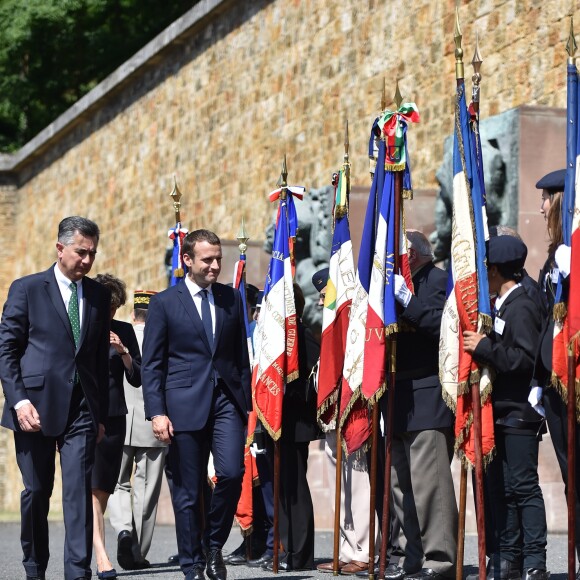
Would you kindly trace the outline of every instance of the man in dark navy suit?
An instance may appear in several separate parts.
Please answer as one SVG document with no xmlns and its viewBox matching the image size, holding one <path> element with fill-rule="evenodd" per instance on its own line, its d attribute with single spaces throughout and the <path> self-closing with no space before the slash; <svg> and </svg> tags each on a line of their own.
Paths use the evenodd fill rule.
<svg viewBox="0 0 580 580">
<path fill-rule="evenodd" d="M 64 522 L 66 531 L 64 551 L 65 580 L 91 578 L 92 537 L 93 529 L 91 490 L 91 475 L 98 432 L 101 436 L 108 405 L 108 375 L 110 294 L 103 286 L 86 277 L 95 259 L 100 231 L 95 223 L 85 218 L 74 216 L 63 219 L 59 225 L 57 246 L 58 262 L 46 271 L 19 279 L 11 285 L 0 325 L 0 377 L 5 396 L 1 425 L 14 431 L 16 455 L 24 486 L 21 496 L 21 542 L 24 555 L 23 562 L 28 580 L 44 580 L 49 557 L 49 546 L 47 518 L 54 479 L 55 451 L 59 449 L 62 473 Z"/>
<path fill-rule="evenodd" d="M 212 232 L 202 229 L 191 232 L 184 238 L 182 252 L 189 273 L 184 281 L 151 298 L 144 336 L 142 375 L 146 418 L 151 419 L 154 434 L 161 441 L 170 443 L 168 460 L 173 474 L 173 499 L 180 567 L 188 580 L 204 579 L 204 567 L 211 580 L 226 580 L 226 570 L 221 551 L 228 537 L 241 490 L 243 471 L 243 453 L 247 415 L 251 407 L 250 371 L 241 297 L 238 291 L 217 282 L 221 267 L 222 252 L 219 238 Z M 211 450 L 217 481 L 205 519 L 205 531 L 200 524 L 208 457 Z"/>
</svg>

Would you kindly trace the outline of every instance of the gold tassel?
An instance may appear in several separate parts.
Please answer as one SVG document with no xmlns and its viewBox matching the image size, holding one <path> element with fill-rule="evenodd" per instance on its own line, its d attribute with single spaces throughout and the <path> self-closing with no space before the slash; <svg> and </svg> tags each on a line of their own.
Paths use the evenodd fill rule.
<svg viewBox="0 0 580 580">
<path fill-rule="evenodd" d="M 553 308 L 553 316 L 554 320 L 558 322 L 562 322 L 566 316 L 567 312 L 566 303 L 562 302 L 555 304 Z"/>
<path fill-rule="evenodd" d="M 413 200 L 413 190 L 411 189 L 403 189 L 402 192 L 402 199 L 407 200 Z"/>
<path fill-rule="evenodd" d="M 393 172 L 402 171 L 405 169 L 406 164 L 403 162 L 404 163 L 390 164 L 385 163 L 385 171 Z"/>
</svg>

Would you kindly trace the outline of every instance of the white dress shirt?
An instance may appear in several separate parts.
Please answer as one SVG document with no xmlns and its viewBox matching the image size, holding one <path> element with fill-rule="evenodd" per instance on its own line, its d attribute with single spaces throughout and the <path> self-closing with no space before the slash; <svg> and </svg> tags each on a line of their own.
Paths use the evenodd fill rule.
<svg viewBox="0 0 580 580">
<path fill-rule="evenodd" d="M 202 316 L 201 308 L 202 306 L 202 298 L 201 291 L 205 289 L 208 291 L 208 298 L 212 320 L 212 330 L 215 337 L 215 304 L 211 285 L 206 288 L 202 288 L 194 282 L 187 276 L 185 279 L 186 286 L 191 295 L 201 320 Z"/>
<path fill-rule="evenodd" d="M 71 280 L 69 279 L 62 273 L 57 264 L 55 264 L 54 269 L 55 277 L 67 312 L 72 293 L 70 286 Z M 77 285 L 77 291 L 79 306 L 79 312 L 80 326 L 82 329 L 84 299 L 82 281 L 82 279 L 74 283 Z M 14 409 L 17 410 L 26 404 L 30 403 L 30 400 L 24 399 L 14 405 Z"/>
</svg>

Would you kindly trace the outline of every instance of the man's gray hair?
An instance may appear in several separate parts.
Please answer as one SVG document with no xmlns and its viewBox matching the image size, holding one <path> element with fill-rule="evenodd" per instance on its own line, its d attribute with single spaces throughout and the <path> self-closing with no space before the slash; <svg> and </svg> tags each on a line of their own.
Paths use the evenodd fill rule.
<svg viewBox="0 0 580 580">
<path fill-rule="evenodd" d="M 99 241 L 100 233 L 99 229 L 96 223 L 86 218 L 79 216 L 72 216 L 64 218 L 59 224 L 58 231 L 58 242 L 59 242 L 66 246 L 72 244 L 74 236 L 77 231 L 85 237 L 96 238 L 97 242 Z"/>
<path fill-rule="evenodd" d="M 421 232 L 417 230 L 410 230 L 408 229 L 406 233 L 409 244 L 409 248 L 413 248 L 419 255 L 425 257 L 430 257 L 433 261 L 434 256 L 431 244 L 425 235 Z"/>
</svg>

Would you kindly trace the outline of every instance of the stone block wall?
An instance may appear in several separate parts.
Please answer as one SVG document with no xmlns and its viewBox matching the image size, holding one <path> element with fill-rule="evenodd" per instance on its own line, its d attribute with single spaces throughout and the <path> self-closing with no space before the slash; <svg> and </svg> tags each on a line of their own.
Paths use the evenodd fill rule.
<svg viewBox="0 0 580 580">
<path fill-rule="evenodd" d="M 233 240 L 243 216 L 252 240 L 260 240 L 272 213 L 266 194 L 276 186 L 283 156 L 287 156 L 290 184 L 323 187 L 342 161 L 345 118 L 349 120 L 353 186 L 368 187 L 367 143 L 372 120 L 379 111 L 383 82 L 390 102 L 398 79 L 403 99 L 416 101 L 423 120 L 408 130 L 416 190 L 436 190 L 435 171 L 441 162 L 444 138 L 453 131 L 454 70 L 453 39 L 455 1 L 447 0 L 419 0 L 405 5 L 389 0 L 203 0 L 14 156 L 0 156 L 0 177 L 10 177 L 12 185 L 0 186 L 0 299 L 3 303 L 11 280 L 48 267 L 55 258 L 54 242 L 58 222 L 66 215 L 83 214 L 98 222 L 103 232 L 93 273 L 108 271 L 123 278 L 131 290 L 138 287 L 160 289 L 165 286 L 164 258 L 167 230 L 174 222 L 170 193 L 175 173 L 182 191 L 182 217 L 184 226 L 213 228 L 223 239 Z M 476 29 L 480 35 L 480 49 L 484 59 L 481 106 L 483 118 L 523 105 L 565 107 L 565 46 L 571 13 L 580 21 L 580 7 L 571 0 L 471 0 L 459 8 L 466 64 L 472 59 Z M 6 432 L 0 438 L 0 505 L 5 511 L 16 512 L 19 485 Z M 428 214 L 428 200 L 420 200 L 422 215 Z M 58 511 L 59 495 L 55 493 L 53 508 Z M 119 312 L 121 319 L 129 315 L 128 307 Z"/>
</svg>

